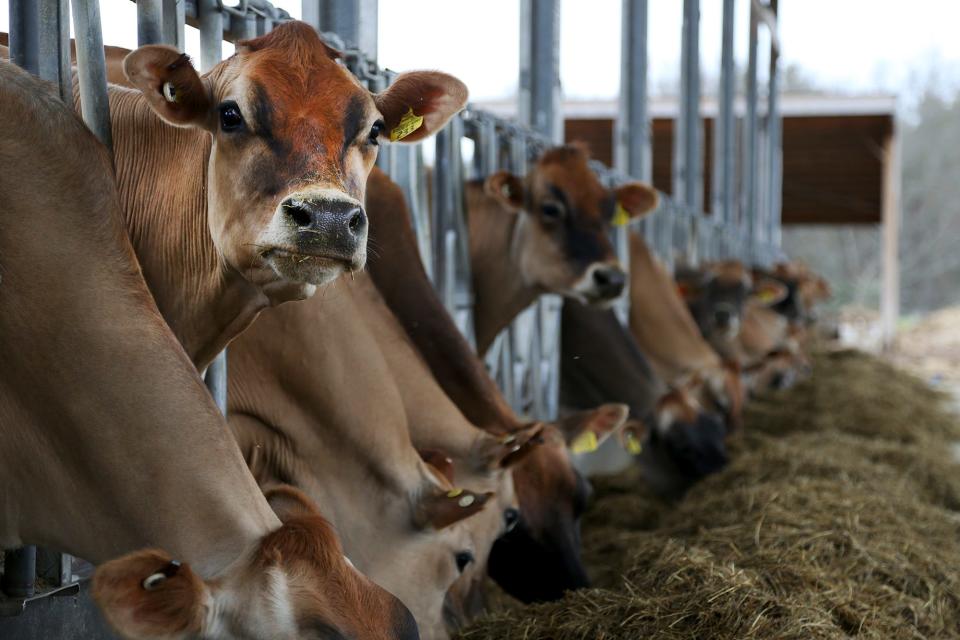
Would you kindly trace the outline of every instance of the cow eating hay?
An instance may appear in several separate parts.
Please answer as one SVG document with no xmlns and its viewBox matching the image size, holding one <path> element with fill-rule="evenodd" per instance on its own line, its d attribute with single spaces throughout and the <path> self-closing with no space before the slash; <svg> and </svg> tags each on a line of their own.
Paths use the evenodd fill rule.
<svg viewBox="0 0 960 640">
<path fill-rule="evenodd" d="M 646 496 L 629 476 L 598 482 L 598 499 L 584 522 L 584 555 L 599 589 L 568 594 L 562 601 L 499 612 L 482 620 L 461 635 L 466 640 L 506 639 L 657 638 L 960 638 L 960 576 L 953 570 L 960 555 L 960 468 L 949 455 L 960 429 L 941 398 L 914 379 L 873 358 L 852 351 L 817 355 L 815 377 L 790 391 L 769 396 L 748 409 L 744 434 L 729 468 L 697 485 L 682 501 L 670 507 Z"/>
</svg>

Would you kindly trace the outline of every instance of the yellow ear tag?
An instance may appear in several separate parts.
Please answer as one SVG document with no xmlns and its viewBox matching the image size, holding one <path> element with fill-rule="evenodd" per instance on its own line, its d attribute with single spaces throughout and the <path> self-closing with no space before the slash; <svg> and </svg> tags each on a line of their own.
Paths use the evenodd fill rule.
<svg viewBox="0 0 960 640">
<path fill-rule="evenodd" d="M 767 304 L 772 302 L 776 299 L 777 295 L 774 291 L 769 289 L 759 291 L 757 298 L 763 303 Z"/>
<path fill-rule="evenodd" d="M 570 447 L 571 451 L 578 454 L 593 452 L 598 448 L 598 440 L 596 434 L 593 432 L 588 430 L 581 434 L 576 438 L 575 438 Z"/>
<path fill-rule="evenodd" d="M 631 432 L 626 433 L 626 450 L 632 455 L 639 455 L 642 451 L 642 445 L 639 439 Z"/>
<path fill-rule="evenodd" d="M 424 119 L 423 116 L 419 116 L 415 115 L 411 106 L 401 118 L 399 123 L 390 133 L 390 140 L 395 142 L 406 137 L 421 127 Z"/>
<path fill-rule="evenodd" d="M 463 493 L 463 489 L 459 488 L 454 488 L 447 492 L 447 494 L 446 494 L 448 498 L 454 498 L 461 495 Z"/>
<path fill-rule="evenodd" d="M 624 207 L 618 201 L 611 223 L 614 226 L 623 226 L 629 223 L 630 219 L 630 215 Z"/>
</svg>

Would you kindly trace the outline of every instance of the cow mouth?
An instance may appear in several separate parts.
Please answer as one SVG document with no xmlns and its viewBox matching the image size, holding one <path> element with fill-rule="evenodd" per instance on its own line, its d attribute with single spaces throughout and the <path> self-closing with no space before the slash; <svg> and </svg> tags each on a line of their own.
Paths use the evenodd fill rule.
<svg viewBox="0 0 960 640">
<path fill-rule="evenodd" d="M 324 285 L 336 280 L 340 275 L 361 270 L 364 266 L 366 257 L 365 252 L 359 252 L 351 256 L 325 252 L 308 252 L 279 248 L 275 248 L 261 254 L 263 261 L 276 275 L 285 280 L 306 283 L 314 285 Z"/>
</svg>

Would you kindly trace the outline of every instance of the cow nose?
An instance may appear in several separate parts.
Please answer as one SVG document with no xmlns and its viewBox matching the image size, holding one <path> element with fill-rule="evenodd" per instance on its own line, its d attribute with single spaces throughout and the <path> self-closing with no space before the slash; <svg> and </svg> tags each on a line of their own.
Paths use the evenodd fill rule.
<svg viewBox="0 0 960 640">
<path fill-rule="evenodd" d="M 302 231 L 339 234 L 344 233 L 356 237 L 361 237 L 367 228 L 367 217 L 362 207 L 354 202 L 343 200 L 314 200 L 290 199 L 283 203 L 282 208 L 287 217 Z"/>
<path fill-rule="evenodd" d="M 727 309 L 718 309 L 715 313 L 715 322 L 718 327 L 725 328 L 730 325 L 732 316 L 731 312 Z"/>
<path fill-rule="evenodd" d="M 618 267 L 608 266 L 595 269 L 593 273 L 593 280 L 599 294 L 605 298 L 615 298 L 621 294 L 626 284 L 626 274 Z"/>
</svg>

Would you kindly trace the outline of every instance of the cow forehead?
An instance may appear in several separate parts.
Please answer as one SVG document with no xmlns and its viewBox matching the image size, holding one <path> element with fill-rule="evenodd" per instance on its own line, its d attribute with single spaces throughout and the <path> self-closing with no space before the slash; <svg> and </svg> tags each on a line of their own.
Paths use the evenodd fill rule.
<svg viewBox="0 0 960 640">
<path fill-rule="evenodd" d="M 570 201 L 571 205 L 577 207 L 578 212 L 590 217 L 600 217 L 602 213 L 602 204 L 608 193 L 589 166 L 585 155 L 572 153 L 558 156 L 545 156 L 538 164 L 534 175 L 535 185 L 541 196 L 549 194 L 551 187 L 561 190 Z"/>
</svg>

